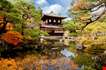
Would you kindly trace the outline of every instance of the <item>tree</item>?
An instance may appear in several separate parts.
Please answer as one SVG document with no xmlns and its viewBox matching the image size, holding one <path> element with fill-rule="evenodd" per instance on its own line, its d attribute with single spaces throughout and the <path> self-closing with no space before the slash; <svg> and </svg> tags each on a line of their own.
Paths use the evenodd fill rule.
<svg viewBox="0 0 106 70">
<path fill-rule="evenodd" d="M 76 37 L 77 34 L 76 29 L 76 25 L 74 21 L 72 20 L 68 21 L 65 21 L 63 25 L 63 26 L 65 30 L 69 30 L 70 34 L 71 35 L 75 35 Z"/>
<path fill-rule="evenodd" d="M 63 25 L 65 29 L 71 31 L 69 32 L 74 32 L 75 30 L 75 25 L 74 21 L 71 20 L 69 21 L 64 22 L 64 25 Z"/>
<path fill-rule="evenodd" d="M 79 44 L 84 45 L 82 46 L 86 47 L 83 52 L 86 55 L 91 55 L 88 57 L 92 58 L 95 58 L 96 56 L 101 55 L 106 49 L 106 45 L 105 47 L 106 43 L 105 44 L 106 40 L 106 34 L 105 36 L 106 28 L 105 29 L 106 25 L 105 23 L 106 21 L 105 16 L 106 18 L 106 1 L 104 0 L 97 0 L 99 1 L 95 0 L 77 0 L 73 5 L 72 9 L 71 7 L 71 12 L 73 15 L 73 17 L 78 28 L 75 28 L 81 30 L 80 34 L 81 32 L 80 36 L 78 36 L 76 40 L 77 40 L 76 43 Z M 85 58 L 81 58 L 82 56 L 81 55 L 83 54 L 78 54 L 78 56 L 82 59 L 77 59 L 77 58 L 75 59 L 79 62 L 81 62 L 81 60 L 85 60 L 83 59 Z M 90 65 L 91 64 L 85 65 L 87 64 L 83 64 L 86 66 Z M 96 61 L 97 60 L 94 60 L 94 65 Z M 84 63 L 86 63 L 86 61 L 82 62 Z M 87 58 L 87 56 L 84 57 Z M 86 68 L 85 70 L 87 70 Z"/>
<path fill-rule="evenodd" d="M 0 33 L 6 32 L 5 31 L 5 29 L 7 22 L 11 21 L 15 23 L 17 23 L 17 20 L 19 23 L 20 19 L 19 14 L 17 10 L 16 11 L 16 7 L 15 9 L 14 7 L 9 1 L 5 0 L 1 0 L 0 3 L 0 16 L 4 17 L 3 20 L 3 24 L 4 24 L 2 28 L 0 29 Z"/>
<path fill-rule="evenodd" d="M 78 19 L 82 20 L 86 24 L 82 27 L 82 31 L 88 25 L 91 23 L 97 20 L 102 17 L 102 15 L 104 15 L 106 11 L 106 1 L 103 0 L 99 0 L 97 1 L 97 0 L 78 0 L 78 2 L 76 1 L 75 4 L 73 5 L 72 10 L 74 11 L 71 13 L 78 14 L 77 18 L 78 17 Z M 86 16 L 84 16 L 83 14 L 86 13 Z M 82 14 L 83 16 L 81 16 Z M 90 16 L 88 17 L 88 16 Z M 79 17 L 78 16 L 79 16 Z"/>
<path fill-rule="evenodd" d="M 106 26 L 105 22 L 106 20 L 104 19 L 106 15 L 106 14 L 105 14 L 101 16 L 100 16 L 102 11 L 104 11 L 100 8 L 102 7 L 103 9 L 104 7 L 105 2 L 103 0 L 99 1 L 98 2 L 96 5 L 96 1 L 98 0 L 77 0 L 79 1 L 74 3 L 76 4 L 73 5 L 72 11 L 74 14 L 76 19 L 74 19 L 76 23 L 76 25 L 79 27 L 77 28 L 82 27 L 79 29 L 84 31 L 81 32 L 82 35 L 78 37 L 82 37 L 80 39 L 76 38 L 78 39 L 80 44 L 82 44 L 86 47 L 92 47 L 93 43 L 94 44 L 97 46 L 96 44 L 103 44 L 100 46 L 104 46 L 105 44 L 105 37 L 106 39 L 105 33 L 106 29 L 105 26 Z M 97 19 L 93 21 L 95 21 L 96 22 L 91 22 L 87 21 L 90 23 L 89 25 L 82 21 L 85 20 L 86 22 L 86 19 L 90 19 L 89 18 L 93 20 L 93 18 Z M 91 15 L 91 13 L 94 13 L 89 11 L 91 11 L 91 9 L 97 12 L 93 14 L 98 14 L 95 16 Z M 101 9 L 101 13 L 100 11 L 98 12 L 99 11 L 94 9 Z M 98 19 L 96 18 L 101 17 Z M 96 7 L 99 6 L 101 7 Z M 101 5 L 102 4 L 104 5 Z M 79 24 L 81 25 L 78 25 Z"/>
<path fill-rule="evenodd" d="M 35 5 L 33 4 L 35 3 L 26 2 L 26 0 L 17 0 L 14 5 L 16 7 L 20 14 L 22 20 L 21 23 L 16 24 L 16 31 L 22 32 L 22 36 L 23 35 L 25 39 L 29 39 L 34 40 L 39 39 L 39 38 L 43 33 L 43 35 L 47 35 L 47 33 L 40 30 L 40 26 L 41 20 L 42 11 L 40 9 L 36 9 Z"/>
<path fill-rule="evenodd" d="M 75 63 L 77 63 L 81 68 L 81 70 L 95 70 L 94 67 L 95 61 L 90 57 L 92 56 L 84 53 L 80 54 L 82 55 L 77 55 L 74 59 Z M 84 68 L 81 67 L 84 66 Z"/>
<path fill-rule="evenodd" d="M 37 28 L 33 28 L 35 29 L 26 29 L 24 30 L 25 38 L 26 39 L 35 40 L 40 38 L 40 36 L 44 35 L 48 35 L 47 32 L 44 32 Z"/>
<path fill-rule="evenodd" d="M 23 36 L 18 32 L 9 31 L 5 33 L 1 36 L 1 40 L 5 41 L 6 43 L 11 44 L 15 46 L 17 46 L 21 43 L 22 43 Z"/>
<path fill-rule="evenodd" d="M 1 0 L 0 3 L 0 12 L 1 14 L 0 15 L 8 18 L 6 19 L 9 21 L 17 22 L 21 21 L 20 18 L 19 12 L 18 11 L 11 2 L 10 2 L 6 0 Z"/>
</svg>

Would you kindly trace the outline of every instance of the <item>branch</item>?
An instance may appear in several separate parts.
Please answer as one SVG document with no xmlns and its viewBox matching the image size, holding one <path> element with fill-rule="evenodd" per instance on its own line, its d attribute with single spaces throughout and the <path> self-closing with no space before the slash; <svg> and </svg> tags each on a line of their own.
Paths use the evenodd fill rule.
<svg viewBox="0 0 106 70">
<path fill-rule="evenodd" d="M 93 14 L 92 13 L 92 17 L 86 20 L 81 20 L 85 23 L 87 24 L 84 26 L 82 27 L 82 31 L 85 27 L 86 29 L 86 26 L 87 26 L 91 23 L 96 21 L 104 15 L 106 11 L 106 7 L 105 5 L 105 10 L 102 10 L 102 14 L 101 11 L 95 10 L 97 11 L 99 11 Z M 101 8 L 100 6 L 99 10 Z M 100 13 L 99 15 L 97 14 Z"/>
</svg>

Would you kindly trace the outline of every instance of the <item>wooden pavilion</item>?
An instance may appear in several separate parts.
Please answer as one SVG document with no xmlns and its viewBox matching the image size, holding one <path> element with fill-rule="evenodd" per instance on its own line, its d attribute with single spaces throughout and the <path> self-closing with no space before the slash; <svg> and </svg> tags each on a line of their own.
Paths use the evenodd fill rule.
<svg viewBox="0 0 106 70">
<path fill-rule="evenodd" d="M 41 19 L 43 22 L 41 23 L 41 27 L 40 25 L 41 30 L 46 31 L 49 35 L 50 36 L 63 36 L 64 32 L 64 29 L 62 24 L 62 20 L 66 18 L 67 17 L 54 16 L 47 15 L 43 15 Z"/>
</svg>

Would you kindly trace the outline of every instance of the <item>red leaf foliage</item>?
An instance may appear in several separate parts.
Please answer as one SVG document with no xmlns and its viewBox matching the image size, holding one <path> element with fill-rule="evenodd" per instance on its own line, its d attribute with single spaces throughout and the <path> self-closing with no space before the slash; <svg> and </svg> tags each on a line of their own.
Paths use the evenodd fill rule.
<svg viewBox="0 0 106 70">
<path fill-rule="evenodd" d="M 20 43 L 22 43 L 23 36 L 18 32 L 10 31 L 9 31 L 5 33 L 1 36 L 1 39 L 8 43 L 8 44 L 12 44 L 12 45 L 16 46 Z"/>
</svg>

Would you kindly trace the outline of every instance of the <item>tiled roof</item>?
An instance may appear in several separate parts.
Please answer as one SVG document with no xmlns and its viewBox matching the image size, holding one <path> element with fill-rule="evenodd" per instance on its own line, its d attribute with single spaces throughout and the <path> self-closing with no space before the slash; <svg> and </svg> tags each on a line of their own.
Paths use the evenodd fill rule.
<svg viewBox="0 0 106 70">
<path fill-rule="evenodd" d="M 42 20 L 46 19 L 47 18 L 54 18 L 61 19 L 65 19 L 66 17 L 59 16 L 47 15 L 43 15 L 41 19 Z"/>
</svg>

